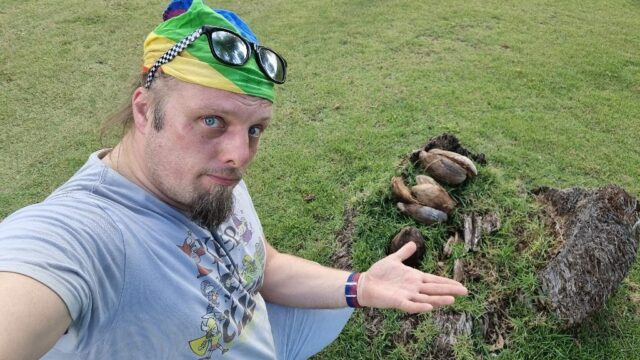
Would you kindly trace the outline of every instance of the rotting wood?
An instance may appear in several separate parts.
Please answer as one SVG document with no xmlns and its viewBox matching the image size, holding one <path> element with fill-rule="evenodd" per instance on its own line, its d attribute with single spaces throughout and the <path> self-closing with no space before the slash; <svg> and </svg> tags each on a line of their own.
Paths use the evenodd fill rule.
<svg viewBox="0 0 640 360">
<path fill-rule="evenodd" d="M 533 190 L 539 201 L 546 205 L 547 212 L 556 224 L 557 235 L 563 242 L 557 254 L 539 274 L 542 292 L 547 296 L 551 310 L 562 320 L 565 327 L 573 327 L 580 324 L 593 313 L 602 307 L 627 274 L 636 257 L 638 241 L 632 234 L 632 224 L 637 218 L 637 200 L 621 188 L 614 186 L 607 186 L 593 190 L 574 188 L 559 190 L 545 187 Z"/>
</svg>

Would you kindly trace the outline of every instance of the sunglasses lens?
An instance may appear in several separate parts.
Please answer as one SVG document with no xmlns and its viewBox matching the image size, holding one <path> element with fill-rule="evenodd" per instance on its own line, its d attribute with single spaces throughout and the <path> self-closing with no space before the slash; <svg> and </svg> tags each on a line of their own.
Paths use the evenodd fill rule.
<svg viewBox="0 0 640 360">
<path fill-rule="evenodd" d="M 215 54 L 221 61 L 234 65 L 242 65 L 248 60 L 249 49 L 245 42 L 237 36 L 227 31 L 216 31 L 211 34 L 212 47 Z"/>
<path fill-rule="evenodd" d="M 282 84 L 285 80 L 285 65 L 283 60 L 277 55 L 272 51 L 266 48 L 259 48 L 258 52 L 259 54 L 258 58 L 260 62 L 262 67 L 268 76 L 274 81 Z"/>
</svg>

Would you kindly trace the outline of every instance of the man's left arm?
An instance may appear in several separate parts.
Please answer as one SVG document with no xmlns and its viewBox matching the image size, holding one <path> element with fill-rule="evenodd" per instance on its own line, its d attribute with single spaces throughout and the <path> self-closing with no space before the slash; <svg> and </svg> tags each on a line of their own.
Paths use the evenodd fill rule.
<svg viewBox="0 0 640 360">
<path fill-rule="evenodd" d="M 467 289 L 457 281 L 425 273 L 405 265 L 401 263 L 416 251 L 415 243 L 410 242 L 399 250 L 377 262 L 361 275 L 357 287 L 357 301 L 363 307 L 394 308 L 413 313 L 431 311 L 434 307 L 452 304 L 455 296 L 467 295 Z M 342 270 L 330 268 L 302 258 L 278 252 L 266 242 L 267 253 L 263 287 L 260 292 L 267 301 L 288 306 L 314 308 L 335 308 L 347 306 L 345 295 L 345 285 L 350 273 Z"/>
</svg>

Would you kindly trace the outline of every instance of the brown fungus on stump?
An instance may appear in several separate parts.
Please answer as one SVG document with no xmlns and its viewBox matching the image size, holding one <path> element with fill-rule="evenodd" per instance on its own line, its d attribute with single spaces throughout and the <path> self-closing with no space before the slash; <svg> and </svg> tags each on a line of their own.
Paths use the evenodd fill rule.
<svg viewBox="0 0 640 360">
<path fill-rule="evenodd" d="M 541 290 L 547 296 L 550 309 L 563 321 L 565 327 L 574 327 L 580 324 L 593 313 L 602 307 L 627 274 L 636 257 L 638 241 L 632 234 L 632 227 L 637 218 L 637 200 L 618 186 L 607 186 L 593 190 L 574 188 L 560 190 L 544 187 L 532 191 L 539 201 L 546 205 L 546 209 L 555 224 L 556 237 L 562 242 L 558 247 L 556 255 L 538 275 L 541 283 Z"/>
<path fill-rule="evenodd" d="M 388 254 L 394 253 L 407 243 L 411 241 L 416 244 L 416 251 L 408 258 L 403 263 L 414 268 L 419 268 L 423 257 L 425 253 L 425 241 L 419 230 L 415 227 L 405 227 L 392 239 L 388 250 Z"/>
</svg>

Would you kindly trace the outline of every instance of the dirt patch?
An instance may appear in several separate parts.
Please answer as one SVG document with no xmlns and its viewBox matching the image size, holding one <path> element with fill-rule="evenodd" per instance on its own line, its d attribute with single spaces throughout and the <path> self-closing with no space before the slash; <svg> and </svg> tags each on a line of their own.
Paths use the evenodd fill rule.
<svg viewBox="0 0 640 360">
<path fill-rule="evenodd" d="M 336 241 L 338 245 L 337 251 L 332 255 L 331 260 L 334 267 L 341 269 L 350 271 L 352 269 L 351 256 L 351 245 L 355 230 L 354 217 L 355 219 L 356 214 L 355 210 L 348 205 L 343 212 L 343 225 L 336 235 Z"/>
<path fill-rule="evenodd" d="M 624 279 L 636 257 L 638 241 L 632 233 L 632 228 L 638 217 L 637 211 L 638 201 L 621 188 L 611 185 L 593 190 L 574 188 L 560 190 L 544 187 L 536 189 L 532 192 L 540 202 L 544 204 L 558 242 L 554 250 L 556 254 L 539 274 L 542 292 L 548 297 L 549 307 L 563 322 L 566 327 L 576 327 L 591 314 L 602 307 L 610 296 Z"/>
<path fill-rule="evenodd" d="M 505 310 L 508 306 L 507 300 L 502 300 L 500 301 L 492 301 L 487 304 L 487 312 L 481 316 L 480 323 L 483 337 L 486 344 L 490 344 L 489 349 L 492 352 L 497 352 L 503 349 L 508 339 L 508 334 L 512 331 L 512 327 L 509 321 Z"/>
<path fill-rule="evenodd" d="M 366 334 L 368 339 L 372 339 L 378 336 L 381 332 L 383 328 L 383 324 L 385 317 L 381 310 L 373 308 L 364 308 L 362 310 L 364 315 L 365 323 Z"/>
<path fill-rule="evenodd" d="M 400 321 L 400 329 L 393 335 L 392 340 L 392 344 L 408 344 L 413 342 L 415 338 L 414 331 L 420 322 L 419 316 L 415 314 L 405 314 Z"/>
</svg>

